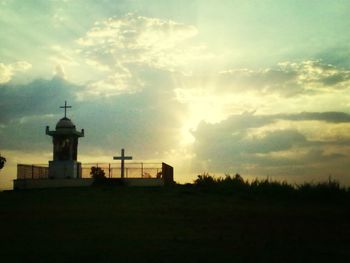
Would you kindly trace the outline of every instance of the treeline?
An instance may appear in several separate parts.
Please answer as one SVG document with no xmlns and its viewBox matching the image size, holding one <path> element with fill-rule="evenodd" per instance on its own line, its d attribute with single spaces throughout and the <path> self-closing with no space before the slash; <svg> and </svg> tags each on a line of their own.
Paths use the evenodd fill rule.
<svg viewBox="0 0 350 263">
<path fill-rule="evenodd" d="M 214 177 L 207 173 L 205 173 L 198 176 L 193 185 L 201 189 L 207 191 L 235 194 L 247 197 L 261 196 L 270 197 L 313 199 L 328 201 L 326 200 L 338 200 L 350 198 L 350 189 L 347 187 L 342 187 L 339 182 L 329 177 L 328 181 L 315 183 L 306 182 L 301 184 L 291 184 L 284 181 L 278 181 L 266 179 L 256 179 L 251 181 L 245 180 L 243 178 L 240 174 L 232 175 L 226 174 L 225 177 Z"/>
</svg>

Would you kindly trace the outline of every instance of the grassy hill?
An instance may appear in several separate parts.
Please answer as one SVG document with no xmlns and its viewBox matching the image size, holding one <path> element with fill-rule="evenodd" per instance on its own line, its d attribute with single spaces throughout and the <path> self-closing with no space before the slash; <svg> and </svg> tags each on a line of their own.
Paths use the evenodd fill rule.
<svg viewBox="0 0 350 263">
<path fill-rule="evenodd" d="M 337 199 L 327 202 L 308 199 L 285 199 L 272 196 L 266 197 L 255 195 L 240 195 L 219 191 L 211 191 L 193 186 L 176 186 L 168 188 L 144 188 L 98 187 L 79 189 L 64 189 L 0 192 L 1 247 L 0 254 L 0 262 L 128 262 L 132 261 L 143 262 L 231 262 L 235 261 L 270 262 L 343 261 L 350 258 L 350 212 L 349 199 Z"/>
</svg>

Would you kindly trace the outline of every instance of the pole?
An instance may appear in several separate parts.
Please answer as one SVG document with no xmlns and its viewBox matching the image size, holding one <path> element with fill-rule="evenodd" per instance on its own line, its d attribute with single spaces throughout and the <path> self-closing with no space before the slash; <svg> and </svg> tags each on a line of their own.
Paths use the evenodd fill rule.
<svg viewBox="0 0 350 263">
<path fill-rule="evenodd" d="M 121 178 L 124 178 L 124 149 L 122 149 L 121 152 Z"/>
</svg>

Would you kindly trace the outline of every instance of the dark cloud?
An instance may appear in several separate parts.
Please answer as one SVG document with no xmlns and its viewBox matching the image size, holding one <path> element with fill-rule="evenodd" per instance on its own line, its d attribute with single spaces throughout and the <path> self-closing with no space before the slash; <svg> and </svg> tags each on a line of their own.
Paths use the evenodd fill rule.
<svg viewBox="0 0 350 263">
<path fill-rule="evenodd" d="M 36 80 L 28 84 L 21 85 L 5 84 L 0 86 L 0 123 L 7 123 L 18 118 L 26 117 L 34 115 L 41 115 L 57 113 L 57 107 L 60 105 L 66 100 L 74 101 L 76 97 L 74 94 L 79 88 L 79 86 L 70 83 L 60 78 L 56 77 L 51 80 L 46 80 L 42 79 Z"/>
<path fill-rule="evenodd" d="M 197 131 L 193 135 L 195 136 L 200 135 L 204 131 L 208 131 L 212 133 L 219 133 L 225 131 L 230 131 L 237 134 L 250 128 L 258 128 L 275 122 L 279 120 L 296 121 L 320 121 L 334 123 L 346 123 L 350 122 L 350 114 L 342 112 L 303 112 L 296 114 L 284 114 L 262 115 L 254 115 L 254 113 L 246 112 L 245 113 L 236 115 L 232 115 L 227 119 L 223 121 L 218 124 L 210 124 L 205 122 L 201 122 L 198 127 Z"/>
<path fill-rule="evenodd" d="M 3 127 L 0 127 L 0 150 L 17 150 L 25 152 L 30 152 L 37 151 L 41 152 L 50 151 L 52 147 L 50 138 L 45 134 L 45 126 L 53 120 L 50 118 L 45 117 L 41 118 L 29 118 L 26 120 L 17 119 L 12 121 Z"/>
<path fill-rule="evenodd" d="M 255 115 L 251 113 L 247 113 L 239 115 L 234 115 L 222 122 L 213 124 L 202 122 L 193 134 L 195 138 L 194 151 L 196 156 L 195 161 L 198 170 L 205 163 L 209 169 L 220 172 L 226 172 L 230 167 L 248 172 L 255 170 L 268 168 L 275 169 L 279 167 L 291 168 L 295 166 L 312 166 L 346 159 L 347 155 L 340 151 L 327 152 L 326 149 L 331 146 L 335 148 L 341 145 L 350 147 L 350 139 L 335 140 L 323 141 L 308 140 L 302 132 L 290 128 L 286 129 L 266 131 L 260 134 L 251 133 L 251 129 L 262 128 L 267 125 L 271 125 L 280 120 L 296 122 L 301 121 L 316 121 L 332 123 L 350 123 L 350 115 L 342 112 L 326 112 L 322 113 L 314 112 L 303 112 L 298 114 Z M 320 124 L 320 133 L 322 133 L 322 127 Z M 294 154 L 292 152 L 298 152 L 298 148 L 300 153 Z M 286 154 L 290 151 L 290 155 Z"/>
<path fill-rule="evenodd" d="M 242 131 L 239 133 L 235 133 L 235 130 L 228 130 L 224 128 L 220 128 L 220 132 L 216 132 L 212 129 L 204 130 L 204 125 L 201 125 L 197 132 L 194 135 L 196 139 L 195 146 L 195 150 L 198 158 L 205 160 L 214 159 L 229 158 L 229 156 L 233 156 L 240 158 L 246 154 L 265 153 L 287 150 L 296 145 L 301 145 L 307 142 L 306 138 L 302 134 L 295 130 L 282 130 L 269 132 L 264 137 L 253 137 L 247 136 L 247 130 Z"/>
<path fill-rule="evenodd" d="M 350 122 L 350 114 L 349 114 L 342 112 L 303 112 L 299 114 L 286 114 L 272 115 L 271 118 L 274 119 L 281 119 L 298 121 L 307 120 L 312 120 L 328 122 L 333 123 L 346 123 Z"/>
<path fill-rule="evenodd" d="M 152 156 L 156 151 L 161 152 L 169 150 L 178 143 L 178 135 L 180 127 L 179 116 L 176 116 L 182 112 L 179 104 L 175 101 L 171 99 L 171 93 L 168 94 L 169 98 L 164 97 L 158 101 L 155 95 L 147 89 L 139 93 L 123 95 L 109 98 L 102 101 L 94 101 L 92 106 L 89 102 L 84 102 L 80 107 L 84 115 L 78 115 L 80 125 L 85 127 L 87 136 L 90 142 L 90 149 L 102 148 L 108 151 L 116 151 L 118 148 L 125 147 L 141 156 Z"/>
<path fill-rule="evenodd" d="M 242 140 L 242 152 L 253 153 L 264 153 L 280 151 L 287 150 L 291 148 L 292 146 L 304 144 L 306 140 L 305 136 L 295 130 L 280 130 L 278 131 L 274 131 L 270 132 L 262 138 L 251 138 Z"/>
<path fill-rule="evenodd" d="M 84 87 L 75 85 L 58 78 L 50 80 L 38 80 L 26 85 L 16 86 L 0 86 L 0 108 L 2 113 L 0 131 L 1 140 L 0 145 L 1 149 L 19 149 L 36 150 L 50 147 L 50 138 L 44 134 L 45 125 L 49 125 L 52 130 L 63 114 L 63 110 L 58 108 L 66 101 L 74 107 L 68 111 L 68 117 L 72 118 L 78 129 L 85 128 L 86 136 L 82 140 L 80 149 L 86 154 L 91 154 L 96 151 L 115 152 L 124 147 L 133 152 L 140 158 L 153 158 L 157 152 L 161 153 L 169 150 L 179 143 L 179 131 L 181 127 L 181 118 L 185 113 L 186 109 L 175 100 L 172 90 L 169 86 L 164 86 L 164 83 L 170 83 L 169 77 L 157 76 L 149 71 L 149 77 L 155 79 L 152 86 L 146 84 L 143 90 L 137 93 L 106 97 L 97 96 L 82 100 L 78 100 L 76 95 L 84 91 Z"/>
<path fill-rule="evenodd" d="M 338 66 L 336 67 L 350 68 L 350 51 L 349 46 L 343 45 L 344 46 L 338 45 L 336 47 L 327 49 L 322 51 L 317 54 L 317 57 L 332 64 L 333 65 Z"/>
</svg>

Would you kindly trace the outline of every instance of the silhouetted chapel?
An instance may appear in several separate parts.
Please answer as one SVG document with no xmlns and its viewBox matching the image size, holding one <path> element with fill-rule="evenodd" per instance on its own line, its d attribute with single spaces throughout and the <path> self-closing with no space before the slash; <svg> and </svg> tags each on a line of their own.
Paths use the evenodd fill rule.
<svg viewBox="0 0 350 263">
<path fill-rule="evenodd" d="M 49 130 L 49 126 L 46 127 L 46 135 L 52 136 L 53 148 L 53 160 L 49 162 L 49 178 L 81 178 L 81 163 L 77 161 L 78 145 L 78 141 L 79 137 L 84 137 L 84 132 L 83 128 L 80 132 L 76 130 L 74 123 L 67 117 L 67 108 L 71 108 L 71 106 L 67 106 L 67 102 L 65 102 L 65 105 L 60 107 L 64 109 L 64 117 L 60 119 L 56 125 L 56 129 L 52 131 Z"/>
<path fill-rule="evenodd" d="M 121 152 L 121 156 L 114 157 L 113 160 L 117 160 L 121 163 L 105 163 L 81 164 L 78 160 L 78 142 L 79 138 L 84 137 L 84 129 L 78 131 L 72 120 L 67 117 L 67 109 L 72 107 L 65 102 L 64 106 L 59 107 L 64 109 L 64 117 L 58 121 L 54 130 L 50 130 L 49 126 L 46 126 L 46 135 L 52 136 L 53 152 L 53 158 L 49 162 L 48 166 L 40 164 L 17 164 L 17 179 L 14 180 L 14 189 L 52 188 L 63 187 L 86 187 L 90 186 L 94 183 L 101 183 L 109 185 L 142 186 L 162 186 L 174 183 L 173 176 L 173 167 L 163 162 L 159 163 L 136 162 L 132 162 L 125 163 L 126 160 L 132 160 L 132 156 L 125 156 L 123 148 Z"/>
</svg>

